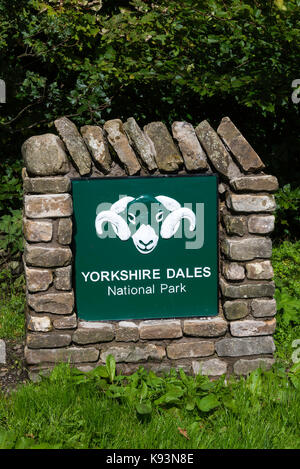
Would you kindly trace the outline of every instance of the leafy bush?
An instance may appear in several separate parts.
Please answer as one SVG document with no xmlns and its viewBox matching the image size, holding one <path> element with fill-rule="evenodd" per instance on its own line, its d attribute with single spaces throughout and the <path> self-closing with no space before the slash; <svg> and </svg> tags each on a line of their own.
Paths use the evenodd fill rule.
<svg viewBox="0 0 300 469">
<path fill-rule="evenodd" d="M 274 235 L 277 241 L 284 239 L 295 240 L 299 236 L 300 230 L 300 186 L 295 188 L 296 189 L 291 189 L 291 185 L 287 184 L 277 192 L 275 196 L 276 198 L 277 209 L 276 210 L 276 218 L 275 231 Z"/>
</svg>

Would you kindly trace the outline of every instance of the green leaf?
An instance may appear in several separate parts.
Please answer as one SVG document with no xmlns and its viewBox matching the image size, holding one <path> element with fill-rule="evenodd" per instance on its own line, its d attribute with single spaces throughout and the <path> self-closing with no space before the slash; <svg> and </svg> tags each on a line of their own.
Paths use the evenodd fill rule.
<svg viewBox="0 0 300 469">
<path fill-rule="evenodd" d="M 196 403 L 200 411 L 204 412 L 208 412 L 212 410 L 220 405 L 220 403 L 216 396 L 214 394 L 210 394 L 206 396 L 200 399 L 201 398 L 197 398 Z"/>
<path fill-rule="evenodd" d="M 137 403 L 136 406 L 136 410 L 139 415 L 149 415 L 152 413 L 152 409 L 151 402 L 149 401 L 147 402 Z"/>
<path fill-rule="evenodd" d="M 116 364 L 115 359 L 113 355 L 109 354 L 106 359 L 106 368 L 109 378 L 110 382 L 113 383 L 115 376 L 116 368 Z"/>
</svg>

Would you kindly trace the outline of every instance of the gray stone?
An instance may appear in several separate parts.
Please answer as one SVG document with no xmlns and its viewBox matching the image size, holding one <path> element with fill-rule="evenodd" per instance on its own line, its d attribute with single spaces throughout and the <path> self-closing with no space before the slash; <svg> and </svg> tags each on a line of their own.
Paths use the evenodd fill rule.
<svg viewBox="0 0 300 469">
<path fill-rule="evenodd" d="M 227 234 L 232 235 L 237 235 L 241 237 L 245 235 L 247 228 L 246 216 L 235 216 L 225 215 L 223 218 L 226 229 Z"/>
<path fill-rule="evenodd" d="M 115 340 L 119 342 L 135 342 L 139 340 L 139 327 L 135 323 L 128 321 L 120 321 L 117 326 L 116 331 L 116 335 Z"/>
<path fill-rule="evenodd" d="M 96 362 L 99 357 L 99 352 L 96 348 L 90 347 L 81 348 L 73 347 L 64 348 L 48 349 L 30 349 L 27 347 L 25 347 L 25 357 L 27 364 L 32 365 L 43 363 L 54 363 L 65 362 L 73 364 L 74 363 L 79 363 Z"/>
<path fill-rule="evenodd" d="M 55 119 L 54 124 L 60 136 L 64 142 L 68 150 L 72 160 L 76 168 L 82 177 L 83 176 L 89 174 L 91 170 L 91 158 L 83 139 L 80 134 L 75 124 L 65 117 L 61 118 L 56 120 Z"/>
<path fill-rule="evenodd" d="M 276 204 L 275 199 L 273 195 L 263 195 L 243 194 L 239 194 L 227 193 L 226 201 L 229 208 L 237 212 L 273 212 L 276 208 Z"/>
<path fill-rule="evenodd" d="M 274 333 L 276 324 L 276 320 L 274 318 L 265 321 L 253 320 L 247 320 L 235 321 L 230 324 L 230 331 L 232 336 L 239 337 L 259 336 L 264 335 L 269 335 Z"/>
<path fill-rule="evenodd" d="M 258 192 L 263 191 L 272 192 L 277 190 L 279 186 L 277 178 L 275 176 L 267 175 L 257 175 L 253 176 L 246 176 L 239 178 L 234 179 L 230 181 L 231 187 L 236 191 L 243 191 Z"/>
<path fill-rule="evenodd" d="M 245 278 L 245 271 L 244 267 L 240 264 L 233 262 L 229 262 L 231 263 L 224 263 L 223 268 L 223 274 L 226 279 L 229 280 L 235 281 L 242 280 Z"/>
<path fill-rule="evenodd" d="M 53 326 L 57 329 L 73 329 L 77 327 L 77 319 L 76 314 L 74 314 L 70 316 L 65 316 L 57 317 L 59 318 L 53 320 Z"/>
<path fill-rule="evenodd" d="M 6 345 L 4 341 L 5 340 L 0 339 L 0 365 L 2 364 L 6 364 Z"/>
<path fill-rule="evenodd" d="M 244 171 L 255 171 L 264 168 L 264 165 L 258 155 L 228 117 L 224 117 L 221 122 L 217 130 L 218 133 L 229 148 Z"/>
<path fill-rule="evenodd" d="M 216 318 L 194 319 L 188 319 L 184 320 L 184 324 L 183 329 L 185 335 L 203 337 L 217 337 L 225 334 L 227 330 L 227 323 L 223 318 L 218 317 Z"/>
<path fill-rule="evenodd" d="M 243 261 L 252 260 L 256 258 L 270 258 L 272 254 L 272 243 L 271 239 L 267 238 L 257 237 L 248 238 L 240 239 L 224 239 L 221 246 L 223 252 L 229 259 L 239 261 Z"/>
<path fill-rule="evenodd" d="M 108 143 L 101 127 L 97 126 L 86 125 L 86 126 L 81 127 L 81 133 L 95 163 L 95 166 L 99 169 L 105 174 L 109 173 L 111 168 L 112 160 L 109 152 Z"/>
<path fill-rule="evenodd" d="M 46 195 L 25 195 L 24 202 L 26 216 L 30 218 L 43 218 L 60 217 L 64 217 L 72 215 L 73 210 L 72 203 L 72 198 L 70 194 L 48 194 Z"/>
<path fill-rule="evenodd" d="M 53 279 L 52 271 L 44 269 L 35 269 L 25 266 L 25 272 L 27 289 L 31 292 L 46 291 L 52 283 Z"/>
<path fill-rule="evenodd" d="M 74 296 L 73 292 L 67 292 L 61 293 L 52 293 L 28 295 L 27 298 L 28 305 L 33 308 L 37 312 L 48 313 L 66 315 L 73 313 L 74 301 Z"/>
<path fill-rule="evenodd" d="M 48 247 L 38 246 L 27 244 L 25 246 L 25 260 L 26 264 L 38 267 L 58 267 L 65 266 L 71 263 L 72 257 L 72 252 L 69 247 Z"/>
<path fill-rule="evenodd" d="M 155 160 L 156 156 L 156 153 L 153 142 L 150 139 L 141 129 L 133 117 L 130 117 L 124 125 L 124 129 L 131 144 L 139 155 L 141 159 L 145 164 L 147 168 L 151 171 L 157 169 L 157 165 Z"/>
<path fill-rule="evenodd" d="M 88 322 L 80 321 L 78 324 L 78 329 L 74 332 L 73 337 L 73 342 L 79 344 L 90 344 L 100 342 L 104 342 L 113 341 L 115 334 L 113 325 L 109 323 L 99 322 Z"/>
<path fill-rule="evenodd" d="M 53 175 L 64 174 L 69 171 L 69 163 L 64 146 L 60 138 L 53 134 L 44 134 L 46 135 L 33 136 L 24 142 L 22 149 L 22 153 L 28 174 L 29 173 L 36 176 L 49 176 Z"/>
<path fill-rule="evenodd" d="M 54 273 L 54 285 L 57 290 L 71 290 L 72 288 L 72 281 L 71 277 L 72 271 L 72 267 L 71 265 L 69 266 L 60 268 L 55 270 Z"/>
<path fill-rule="evenodd" d="M 215 345 L 218 356 L 225 356 L 234 357 L 254 355 L 265 354 L 272 354 L 275 350 L 274 339 L 270 336 L 263 336 L 259 337 L 235 338 L 224 338 L 218 341 Z"/>
<path fill-rule="evenodd" d="M 249 217 L 248 222 L 248 228 L 250 233 L 261 234 L 267 234 L 273 231 L 274 229 L 275 216 L 273 215 L 264 216 L 260 215 L 253 215 Z"/>
<path fill-rule="evenodd" d="M 48 332 L 52 330 L 52 324 L 51 319 L 47 316 L 31 316 L 28 322 L 28 326 L 27 326 L 30 331 L 37 332 Z"/>
<path fill-rule="evenodd" d="M 42 177 L 30 178 L 26 177 L 23 182 L 23 189 L 25 193 L 31 193 L 50 194 L 52 193 L 56 194 L 61 193 L 70 192 L 71 185 L 70 178 L 63 176 L 58 176 L 54 177 Z"/>
<path fill-rule="evenodd" d="M 153 122 L 143 127 L 145 132 L 151 140 L 153 142 L 156 153 L 156 162 L 159 169 L 164 172 L 173 172 L 179 169 L 183 162 L 182 158 L 166 126 L 166 125 L 161 122 Z"/>
<path fill-rule="evenodd" d="M 52 240 L 53 230 L 53 226 L 52 221 L 43 221 L 37 220 L 23 219 L 23 228 L 24 236 L 27 241 L 34 242 L 48 242 Z"/>
<path fill-rule="evenodd" d="M 122 362 L 141 362 L 149 360 L 157 360 L 161 361 L 166 355 L 164 347 L 153 345 L 155 344 L 128 345 L 130 344 L 124 345 L 115 345 L 110 347 L 101 353 L 101 359 L 104 363 L 109 354 L 113 355 L 117 363 Z"/>
<path fill-rule="evenodd" d="M 173 359 L 201 357 L 209 356 L 214 354 L 214 343 L 211 341 L 189 340 L 191 341 L 181 341 L 173 343 L 167 346 L 167 352 L 168 358 Z"/>
<path fill-rule="evenodd" d="M 217 134 L 207 121 L 202 121 L 195 129 L 196 134 L 204 148 L 206 152 L 209 159 L 213 165 L 216 170 L 222 174 L 225 178 L 230 180 L 241 176 L 241 172 L 237 166 L 233 161 L 230 155 L 224 146 L 221 140 Z"/>
<path fill-rule="evenodd" d="M 182 333 L 181 324 L 179 320 L 148 320 L 140 323 L 139 328 L 140 339 L 169 339 L 182 337 Z"/>
<path fill-rule="evenodd" d="M 253 299 L 251 303 L 251 311 L 253 316 L 258 318 L 263 317 L 268 317 L 275 316 L 276 312 L 276 300 L 274 299 Z"/>
<path fill-rule="evenodd" d="M 37 333 L 31 334 L 27 334 L 27 344 L 28 348 L 38 349 L 41 348 L 56 348 L 65 347 L 71 344 L 71 334 L 66 334 L 54 332 L 55 333 L 43 333 L 41 334 Z"/>
<path fill-rule="evenodd" d="M 104 125 L 104 129 L 107 133 L 109 142 L 112 146 L 118 156 L 118 157 L 123 164 L 128 175 L 135 175 L 140 171 L 141 167 L 132 148 L 129 143 L 128 139 L 125 133 L 121 119 L 114 119 L 107 121 Z"/>
<path fill-rule="evenodd" d="M 247 277 L 250 279 L 258 280 L 263 279 L 272 279 L 274 275 L 273 269 L 270 261 L 268 259 L 267 261 L 253 262 L 247 263 L 246 265 Z"/>
<path fill-rule="evenodd" d="M 172 125 L 173 136 L 177 141 L 183 157 L 186 168 L 189 171 L 196 171 L 201 170 L 209 168 L 208 167 L 206 156 L 200 144 L 193 127 L 190 123 L 186 122 L 174 122 Z"/>
<path fill-rule="evenodd" d="M 196 376 L 198 374 L 210 376 L 220 376 L 227 373 L 227 363 L 217 358 L 213 358 L 205 361 L 194 361 L 192 364 L 193 372 Z"/>
<path fill-rule="evenodd" d="M 226 301 L 223 306 L 224 311 L 225 315 L 228 320 L 235 320 L 243 318 L 248 315 L 249 311 L 248 310 L 248 301 L 237 300 L 235 301 Z"/>
<path fill-rule="evenodd" d="M 233 368 L 236 375 L 246 375 L 259 368 L 260 368 L 265 371 L 269 370 L 274 365 L 275 361 L 273 358 L 264 358 L 263 357 L 259 358 L 250 360 L 244 359 L 239 360 L 235 363 Z"/>
<path fill-rule="evenodd" d="M 59 220 L 58 229 L 58 242 L 63 245 L 66 245 L 71 243 L 72 239 L 72 219 L 70 218 L 66 218 Z"/>
<path fill-rule="evenodd" d="M 275 292 L 275 286 L 274 282 L 247 283 L 237 284 L 230 284 L 226 283 L 222 278 L 220 284 L 223 296 L 227 298 L 245 298 L 268 297 L 273 297 Z"/>
</svg>

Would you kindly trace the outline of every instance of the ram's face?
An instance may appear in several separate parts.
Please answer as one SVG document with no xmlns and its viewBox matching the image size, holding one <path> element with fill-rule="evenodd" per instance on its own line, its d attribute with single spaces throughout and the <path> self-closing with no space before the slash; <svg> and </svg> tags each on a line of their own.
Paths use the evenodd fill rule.
<svg viewBox="0 0 300 469">
<path fill-rule="evenodd" d="M 158 200 L 150 196 L 141 196 L 128 204 L 127 211 L 127 223 L 131 233 L 131 236 L 135 246 L 139 252 L 146 254 L 150 253 L 154 250 L 158 243 L 161 224 L 169 212 Z"/>
<path fill-rule="evenodd" d="M 192 232 L 195 228 L 195 215 L 191 209 L 183 207 L 174 199 L 163 195 L 159 195 L 155 197 L 148 195 L 143 195 L 137 198 L 126 196 L 120 199 L 111 206 L 110 210 L 105 210 L 97 212 L 95 223 L 96 232 L 98 236 L 103 236 L 103 224 L 110 223 L 117 236 L 123 241 L 127 241 L 131 237 L 136 248 L 140 253 L 145 254 L 151 253 L 157 245 L 159 238 L 169 239 L 176 233 L 180 225 L 181 220 L 185 218 L 189 221 L 189 228 Z"/>
</svg>

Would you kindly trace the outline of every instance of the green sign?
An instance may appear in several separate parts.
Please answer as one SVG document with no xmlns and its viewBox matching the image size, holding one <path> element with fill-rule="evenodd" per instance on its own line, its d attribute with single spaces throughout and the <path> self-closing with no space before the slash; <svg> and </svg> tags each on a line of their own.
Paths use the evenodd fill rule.
<svg viewBox="0 0 300 469">
<path fill-rule="evenodd" d="M 72 180 L 72 186 L 74 210 L 75 292 L 77 312 L 80 319 L 93 321 L 108 320 L 210 316 L 218 315 L 218 239 L 217 222 L 218 216 L 217 175 L 205 176 L 108 178 Z"/>
</svg>

